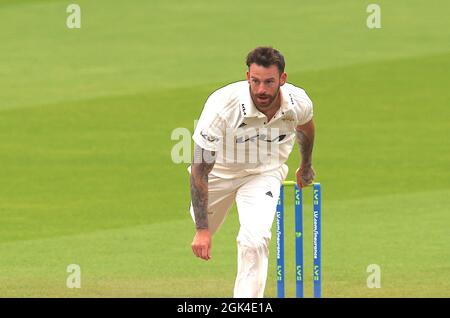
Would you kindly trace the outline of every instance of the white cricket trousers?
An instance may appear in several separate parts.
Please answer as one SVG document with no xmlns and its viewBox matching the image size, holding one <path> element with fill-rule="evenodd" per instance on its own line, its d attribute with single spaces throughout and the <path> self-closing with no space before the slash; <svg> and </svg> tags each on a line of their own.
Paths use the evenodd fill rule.
<svg viewBox="0 0 450 318">
<path fill-rule="evenodd" d="M 236 202 L 239 216 L 240 228 L 237 238 L 237 274 L 234 289 L 234 298 L 260 298 L 264 296 L 264 292 L 268 270 L 269 242 L 271 238 L 271 230 L 275 215 L 281 184 L 287 176 L 288 167 L 284 165 L 277 170 L 235 179 L 222 179 L 210 174 L 208 184 L 208 219 L 210 232 L 214 234 L 221 226 L 234 202 Z M 195 223 L 195 218 L 191 204 L 190 212 Z"/>
</svg>

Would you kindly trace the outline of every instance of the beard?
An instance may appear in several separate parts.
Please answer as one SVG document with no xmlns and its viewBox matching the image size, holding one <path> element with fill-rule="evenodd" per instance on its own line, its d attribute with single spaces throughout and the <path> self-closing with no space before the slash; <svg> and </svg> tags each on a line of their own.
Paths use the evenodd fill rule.
<svg viewBox="0 0 450 318">
<path fill-rule="evenodd" d="M 258 109 L 267 109 L 271 107 L 275 101 L 279 94 L 280 87 L 279 86 L 276 92 L 276 93 L 272 95 L 268 94 L 254 94 L 250 87 L 250 94 L 252 98 L 253 102 Z"/>
</svg>

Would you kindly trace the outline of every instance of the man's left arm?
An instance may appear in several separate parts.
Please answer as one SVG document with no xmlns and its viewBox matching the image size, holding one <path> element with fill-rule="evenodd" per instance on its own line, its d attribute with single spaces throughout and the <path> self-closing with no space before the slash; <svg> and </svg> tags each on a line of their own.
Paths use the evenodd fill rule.
<svg viewBox="0 0 450 318">
<path fill-rule="evenodd" d="M 309 185 L 313 182 L 315 176 L 315 172 L 312 166 L 312 154 L 314 141 L 315 131 L 315 127 L 312 119 L 304 124 L 296 127 L 296 137 L 299 147 L 301 155 L 301 161 L 300 166 L 296 173 L 297 183 L 299 187 L 303 187 Z"/>
</svg>

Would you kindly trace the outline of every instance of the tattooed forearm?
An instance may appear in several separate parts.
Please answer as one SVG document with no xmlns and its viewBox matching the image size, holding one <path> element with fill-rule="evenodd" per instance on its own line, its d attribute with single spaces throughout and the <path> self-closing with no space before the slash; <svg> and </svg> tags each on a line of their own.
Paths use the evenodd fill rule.
<svg viewBox="0 0 450 318">
<path fill-rule="evenodd" d="M 302 165 L 305 166 L 311 165 L 312 161 L 312 154 L 314 139 L 314 131 L 313 131 L 308 134 L 304 131 L 296 131 L 297 143 L 298 143 L 302 159 Z"/>
<path fill-rule="evenodd" d="M 192 204 L 193 206 L 196 224 L 196 229 L 208 229 L 208 220 L 207 216 L 208 200 L 208 175 L 211 171 L 215 162 L 214 158 L 216 153 L 201 149 L 198 145 L 194 145 L 194 162 L 191 167 L 190 187 Z"/>
</svg>

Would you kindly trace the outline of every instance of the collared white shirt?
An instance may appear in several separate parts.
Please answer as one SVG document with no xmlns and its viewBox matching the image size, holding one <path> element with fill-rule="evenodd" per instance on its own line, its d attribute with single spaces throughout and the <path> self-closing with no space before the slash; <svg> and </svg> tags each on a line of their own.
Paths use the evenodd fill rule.
<svg viewBox="0 0 450 318">
<path fill-rule="evenodd" d="M 267 117 L 256 108 L 252 100 L 249 90 L 249 85 L 247 81 L 240 81 L 228 85 L 213 92 L 207 100 L 196 127 L 193 137 L 194 142 L 202 148 L 217 153 L 216 162 L 211 173 L 219 177 L 229 179 L 255 174 L 277 169 L 284 164 L 293 148 L 295 137 L 295 127 L 304 124 L 311 120 L 313 116 L 313 106 L 312 102 L 304 90 L 288 83 L 280 87 L 281 97 L 281 104 L 280 108 L 271 120 L 267 122 Z"/>
</svg>

